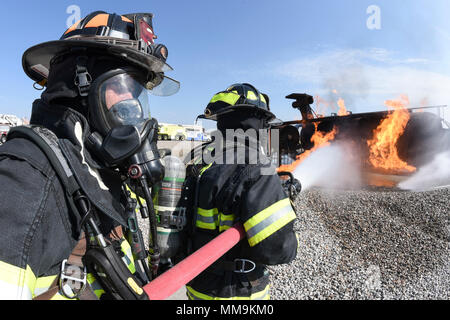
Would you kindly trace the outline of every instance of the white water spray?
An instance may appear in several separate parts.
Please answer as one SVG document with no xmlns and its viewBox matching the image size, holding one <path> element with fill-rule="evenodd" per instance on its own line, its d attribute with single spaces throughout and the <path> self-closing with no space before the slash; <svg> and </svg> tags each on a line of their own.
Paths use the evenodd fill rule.
<svg viewBox="0 0 450 320">
<path fill-rule="evenodd" d="M 450 150 L 436 155 L 434 159 L 428 164 L 419 169 L 415 174 L 408 179 L 397 185 L 402 189 L 416 191 L 423 191 L 445 186 L 450 186 Z"/>
<path fill-rule="evenodd" d="M 359 188 L 361 185 L 360 168 L 357 161 L 351 161 L 352 157 L 356 160 L 357 156 L 353 157 L 349 156 L 352 151 L 349 147 L 341 143 L 334 143 L 330 145 L 320 148 L 312 153 L 297 167 L 293 173 L 296 179 L 300 181 L 302 185 L 302 190 L 306 190 L 312 187 L 339 188 Z"/>
</svg>

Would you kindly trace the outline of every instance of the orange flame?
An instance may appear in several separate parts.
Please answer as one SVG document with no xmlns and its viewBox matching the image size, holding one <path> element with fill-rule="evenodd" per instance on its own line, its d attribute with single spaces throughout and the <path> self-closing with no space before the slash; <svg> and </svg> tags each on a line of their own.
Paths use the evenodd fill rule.
<svg viewBox="0 0 450 320">
<path fill-rule="evenodd" d="M 317 94 L 314 98 L 315 104 L 316 102 L 316 107 L 317 117 L 324 117 L 324 116 L 327 112 L 327 111 L 330 107 L 330 102 L 329 102 L 318 95 Z"/>
<path fill-rule="evenodd" d="M 301 154 L 297 156 L 297 160 L 291 164 L 287 165 L 282 165 L 278 168 L 278 172 L 286 171 L 289 172 L 293 172 L 300 163 L 304 160 L 312 153 L 317 150 L 326 146 L 330 145 L 330 141 L 334 140 L 338 131 L 336 127 L 333 127 L 333 130 L 327 133 L 322 132 L 317 130 L 318 126 L 318 123 L 314 123 L 316 130 L 314 134 L 311 138 L 311 142 L 314 142 L 314 147 L 309 150 L 307 150 Z"/>
<path fill-rule="evenodd" d="M 341 98 L 340 97 L 337 103 L 339 107 L 338 114 L 337 112 L 338 116 L 344 116 L 348 115 L 348 112 L 345 105 L 345 101 Z"/>
<path fill-rule="evenodd" d="M 376 168 L 380 168 L 388 170 L 413 172 L 417 169 L 401 160 L 398 154 L 396 145 L 406 126 L 410 118 L 410 112 L 404 107 L 409 104 L 409 100 L 407 96 L 401 96 L 401 98 L 397 100 L 389 100 L 385 102 L 386 107 L 395 109 L 386 118 L 382 120 L 380 124 L 374 131 L 374 136 L 372 140 L 367 141 L 369 148 L 369 161 L 372 166 Z"/>
<path fill-rule="evenodd" d="M 326 111 L 332 111 L 336 110 L 336 106 L 334 101 L 328 101 L 324 99 L 318 95 L 316 95 L 315 98 L 316 106 L 316 110 L 319 115 L 317 116 L 322 118 L 324 114 L 329 113 Z M 344 99 L 340 98 L 339 98 L 337 102 L 338 108 L 337 116 L 345 116 L 349 114 L 349 113 L 346 108 Z M 336 95 L 338 94 L 338 90 L 334 89 L 333 88 L 332 93 Z"/>
</svg>

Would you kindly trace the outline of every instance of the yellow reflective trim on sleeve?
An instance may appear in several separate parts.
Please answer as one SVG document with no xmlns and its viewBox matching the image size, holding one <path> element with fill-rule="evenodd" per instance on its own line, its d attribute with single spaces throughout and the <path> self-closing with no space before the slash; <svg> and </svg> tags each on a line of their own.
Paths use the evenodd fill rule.
<svg viewBox="0 0 450 320">
<path fill-rule="evenodd" d="M 273 223 L 268 227 L 256 235 L 248 239 L 248 244 L 249 243 L 251 247 L 253 247 L 276 232 L 282 228 L 297 217 L 294 211 L 292 210 L 289 214 L 278 220 L 274 223 Z"/>
<path fill-rule="evenodd" d="M 223 225 L 219 226 L 219 232 L 222 232 L 227 230 L 231 228 L 231 227 L 226 225 Z"/>
<path fill-rule="evenodd" d="M 290 201 L 288 197 L 284 199 L 277 202 L 265 209 L 261 211 L 248 220 L 244 223 L 244 228 L 247 230 L 256 225 L 277 211 L 285 207 L 289 204 L 290 206 Z"/>
<path fill-rule="evenodd" d="M 234 221 L 235 219 L 235 215 L 233 214 L 228 215 L 221 213 L 220 216 L 220 221 Z"/>
<path fill-rule="evenodd" d="M 248 239 L 249 245 L 252 247 L 259 243 L 277 231 L 296 218 L 296 214 L 292 209 L 288 214 L 279 219 L 268 227 L 254 236 Z"/>
<path fill-rule="evenodd" d="M 219 232 L 225 231 L 232 227 L 233 224 L 235 219 L 235 215 L 233 214 L 228 215 L 221 213 L 219 215 Z"/>
<path fill-rule="evenodd" d="M 256 245 L 277 231 L 296 218 L 296 215 L 291 205 L 289 198 L 281 200 L 260 212 L 245 222 L 244 227 L 247 234 L 249 245 L 252 247 Z"/>
<path fill-rule="evenodd" d="M 198 208 L 198 214 L 205 217 L 213 217 L 213 216 L 218 214 L 218 209 L 216 208 L 210 209 L 206 209 Z"/>
<path fill-rule="evenodd" d="M 268 284 L 263 290 L 255 293 L 248 297 L 231 297 L 227 298 L 219 297 L 215 297 L 204 294 L 197 291 L 190 286 L 186 286 L 187 291 L 187 295 L 190 300 L 270 300 L 270 296 L 269 291 L 270 286 Z"/>
<path fill-rule="evenodd" d="M 206 209 L 198 208 L 197 211 L 196 227 L 201 228 L 209 230 L 215 230 L 218 225 L 218 209 L 216 208 L 210 209 Z"/>
<path fill-rule="evenodd" d="M 202 221 L 197 221 L 196 223 L 196 227 L 209 230 L 214 230 L 216 229 L 216 225 L 215 224 L 200 222 Z"/>
</svg>

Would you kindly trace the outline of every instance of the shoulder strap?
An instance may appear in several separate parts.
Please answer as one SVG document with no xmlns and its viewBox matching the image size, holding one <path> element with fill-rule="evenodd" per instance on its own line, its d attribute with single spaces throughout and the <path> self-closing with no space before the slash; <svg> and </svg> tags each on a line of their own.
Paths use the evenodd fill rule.
<svg viewBox="0 0 450 320">
<path fill-rule="evenodd" d="M 77 190 L 72 190 L 74 187 L 73 182 L 69 182 L 69 180 L 74 180 L 72 172 L 58 145 L 58 139 L 55 134 L 46 128 L 35 126 L 19 126 L 11 128 L 11 129 L 8 135 L 8 140 L 16 138 L 24 138 L 30 140 L 36 144 L 46 156 L 55 171 L 57 175 L 62 181 L 64 187 L 69 187 L 68 192 Z"/>
<path fill-rule="evenodd" d="M 59 179 L 65 191 L 66 197 L 72 213 L 76 215 L 76 221 L 80 221 L 80 217 L 78 213 L 78 210 L 74 203 L 73 196 L 74 192 L 80 189 L 80 188 L 65 158 L 64 157 L 58 144 L 58 139 L 54 133 L 44 127 L 34 126 L 19 126 L 11 128 L 11 129 L 8 135 L 8 140 L 16 138 L 24 138 L 29 140 L 39 147 L 42 152 L 46 156 Z"/>
<path fill-rule="evenodd" d="M 80 187 L 75 179 L 71 169 L 63 155 L 58 144 L 58 138 L 54 133 L 44 127 L 34 126 L 19 126 L 11 128 L 8 137 L 8 141 L 17 138 L 24 138 L 29 140 L 39 147 L 50 163 L 61 183 L 65 192 L 65 195 L 71 211 L 76 216 L 74 221 L 80 221 L 80 216 L 74 201 L 73 196 L 74 192 L 80 189 Z M 80 256 L 83 256 L 86 250 L 86 238 L 81 234 L 80 239 L 68 258 L 69 263 L 80 266 L 81 262 Z M 35 297 L 34 300 L 50 300 L 53 296 L 57 294 L 60 288 L 58 276 L 51 285 L 48 290 L 40 295 Z M 85 288 L 85 295 L 78 297 L 81 299 L 94 299 L 95 295 L 93 295 L 90 288 Z"/>
</svg>

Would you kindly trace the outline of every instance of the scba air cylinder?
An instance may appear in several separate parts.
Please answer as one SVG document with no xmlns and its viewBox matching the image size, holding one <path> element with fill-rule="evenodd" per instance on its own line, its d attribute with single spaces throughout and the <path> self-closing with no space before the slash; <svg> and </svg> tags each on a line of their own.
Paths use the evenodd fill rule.
<svg viewBox="0 0 450 320">
<path fill-rule="evenodd" d="M 167 156 L 162 159 L 165 169 L 165 178 L 155 187 L 154 205 L 158 219 L 157 234 L 158 244 L 160 251 L 162 263 L 171 263 L 170 258 L 174 257 L 178 252 L 182 243 L 182 231 L 186 223 L 186 208 L 181 206 L 181 199 L 186 172 L 184 163 L 178 158 L 174 156 Z"/>
</svg>

